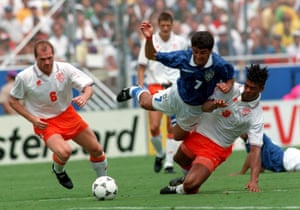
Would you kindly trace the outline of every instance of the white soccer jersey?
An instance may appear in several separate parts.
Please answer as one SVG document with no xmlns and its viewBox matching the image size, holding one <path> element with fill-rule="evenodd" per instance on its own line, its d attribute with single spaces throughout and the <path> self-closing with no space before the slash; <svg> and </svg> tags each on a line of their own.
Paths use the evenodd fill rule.
<svg viewBox="0 0 300 210">
<path fill-rule="evenodd" d="M 223 147 L 227 147 L 231 145 L 241 134 L 247 133 L 249 142 L 252 145 L 262 146 L 263 142 L 262 138 L 263 136 L 263 114 L 262 109 L 259 102 L 260 96 L 255 100 L 250 102 L 242 102 L 241 99 L 242 86 L 238 84 L 235 84 L 230 92 L 226 94 L 222 93 L 217 87 L 215 92 L 211 98 L 220 99 L 224 99 L 229 105 L 225 108 L 220 108 L 216 109 L 211 113 L 203 113 L 201 116 L 200 122 L 197 126 L 196 130 L 203 135 L 206 136 L 219 145 Z"/>
<path fill-rule="evenodd" d="M 72 88 L 75 88 L 81 92 L 85 86 L 93 84 L 93 80 L 80 70 L 70 64 L 62 62 L 54 62 L 52 73 L 48 76 L 42 73 L 39 69 L 36 64 L 25 69 L 17 75 L 14 85 L 10 93 L 10 95 L 18 99 L 24 99 L 25 106 L 28 112 L 34 115 L 45 119 L 54 117 L 66 110 L 66 109 L 72 102 L 73 93 Z"/>
<path fill-rule="evenodd" d="M 146 72 L 145 83 L 150 84 L 155 84 L 172 83 L 176 83 L 176 81 L 179 76 L 179 71 L 178 69 L 170 68 L 164 65 L 159 62 L 147 59 L 145 55 L 145 45 L 146 41 L 144 40 L 141 47 L 139 54 L 138 61 L 139 64 L 147 66 Z M 163 41 L 159 35 L 159 32 L 157 32 L 153 35 L 152 40 L 155 48 L 157 52 L 169 52 L 179 50 L 183 50 L 187 49 L 188 45 L 184 38 L 177 35 L 172 32 L 169 40 L 165 42 L 166 41 Z"/>
</svg>

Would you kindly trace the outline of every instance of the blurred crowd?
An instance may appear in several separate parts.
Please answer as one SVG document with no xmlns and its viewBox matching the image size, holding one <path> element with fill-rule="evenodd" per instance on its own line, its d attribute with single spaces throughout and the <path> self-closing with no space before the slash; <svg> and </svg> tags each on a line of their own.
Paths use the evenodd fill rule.
<svg viewBox="0 0 300 210">
<path fill-rule="evenodd" d="M 32 55 L 32 43 L 38 39 L 48 39 L 55 45 L 56 59 L 72 61 L 92 69 L 103 68 L 113 76 L 117 75 L 120 67 L 120 36 L 125 36 L 125 40 L 128 47 L 127 56 L 130 64 L 130 68 L 134 70 L 142 38 L 139 28 L 141 21 L 149 20 L 155 27 L 158 15 L 163 11 L 170 11 L 174 17 L 174 33 L 179 34 L 188 39 L 194 31 L 203 30 L 209 30 L 215 37 L 216 42 L 214 50 L 223 56 L 235 56 L 273 54 L 284 54 L 288 56 L 265 58 L 258 62 L 271 63 L 281 63 L 300 60 L 300 0 L 126 0 L 124 14 L 120 14 L 121 0 L 69 0 L 49 17 L 50 11 L 60 0 L 0 0 L 0 57 L 2 62 L 20 43 L 25 41 L 26 37 L 30 36 L 29 40 L 18 53 L 20 59 L 10 59 L 10 64 L 25 65 L 33 62 Z M 35 25 L 39 25 L 37 33 L 32 34 Z M 120 29 L 122 19 L 125 30 L 124 34 Z"/>
</svg>

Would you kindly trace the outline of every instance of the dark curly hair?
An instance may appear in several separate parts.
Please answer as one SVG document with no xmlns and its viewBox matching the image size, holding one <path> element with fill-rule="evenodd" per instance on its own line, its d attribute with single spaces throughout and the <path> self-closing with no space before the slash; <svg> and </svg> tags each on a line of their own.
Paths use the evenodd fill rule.
<svg viewBox="0 0 300 210">
<path fill-rule="evenodd" d="M 246 67 L 247 75 L 247 79 L 255 83 L 261 85 L 259 86 L 264 86 L 268 77 L 268 71 L 266 66 L 262 67 L 258 64 L 251 64 L 250 67 Z"/>
</svg>

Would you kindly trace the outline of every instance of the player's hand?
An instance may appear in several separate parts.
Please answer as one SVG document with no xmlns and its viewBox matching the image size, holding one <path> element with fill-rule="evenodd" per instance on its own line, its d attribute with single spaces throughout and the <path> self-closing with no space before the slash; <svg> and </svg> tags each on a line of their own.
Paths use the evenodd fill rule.
<svg viewBox="0 0 300 210">
<path fill-rule="evenodd" d="M 32 122 L 33 126 L 38 129 L 42 130 L 47 128 L 48 124 L 48 123 L 45 122 L 41 119 L 36 117 Z"/>
<path fill-rule="evenodd" d="M 223 108 L 228 106 L 228 104 L 226 103 L 227 102 L 221 99 L 214 99 L 213 103 L 215 107 L 219 108 Z"/>
<path fill-rule="evenodd" d="M 219 83 L 217 83 L 216 86 L 224 93 L 228 93 L 230 90 L 229 86 L 225 83 L 223 82 Z"/>
<path fill-rule="evenodd" d="M 152 37 L 154 29 L 152 25 L 149 22 L 145 21 L 141 23 L 140 28 L 141 31 L 146 39 L 150 39 Z"/>
<path fill-rule="evenodd" d="M 80 95 L 81 96 L 78 96 L 72 99 L 72 102 L 79 106 L 81 108 L 86 104 L 87 100 L 84 96 Z"/>
<path fill-rule="evenodd" d="M 257 183 L 255 182 L 249 182 L 245 185 L 245 189 L 247 189 L 251 192 L 259 192 L 260 191 Z"/>
</svg>

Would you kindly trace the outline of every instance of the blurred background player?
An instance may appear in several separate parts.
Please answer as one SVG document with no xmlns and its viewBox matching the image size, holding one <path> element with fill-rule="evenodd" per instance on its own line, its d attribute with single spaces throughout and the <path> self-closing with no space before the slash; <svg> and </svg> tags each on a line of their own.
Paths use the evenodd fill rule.
<svg viewBox="0 0 300 210">
<path fill-rule="evenodd" d="M 137 71 L 138 85 L 142 87 L 147 84 L 149 91 L 152 95 L 176 83 L 176 81 L 179 76 L 179 70 L 168 67 L 156 61 L 148 59 L 145 54 L 145 41 L 144 41 L 140 50 L 138 60 L 138 67 Z M 152 144 L 156 152 L 156 156 L 154 164 L 154 172 L 160 172 L 162 168 L 164 158 L 166 158 L 164 165 L 164 169 L 166 173 L 174 173 L 173 160 L 173 156 L 177 149 L 179 142 L 174 141 L 172 131 L 170 119 L 168 116 L 167 121 L 167 131 L 168 133 L 166 141 L 166 151 L 164 151 L 162 144 L 162 139 L 161 130 L 160 130 L 163 113 L 158 111 L 148 111 L 151 140 Z M 188 44 L 183 37 L 181 37 L 173 33 L 173 18 L 171 14 L 167 12 L 161 12 L 158 18 L 158 30 L 152 37 L 154 45 L 157 51 L 164 52 L 187 49 Z"/>
<path fill-rule="evenodd" d="M 8 71 L 6 77 L 6 84 L 2 86 L 0 94 L 0 104 L 2 105 L 4 113 L 7 114 L 16 114 L 16 111 L 10 106 L 9 101 L 10 91 L 13 86 L 14 80 L 15 82 L 15 78 L 17 74 L 17 72 L 15 71 Z"/>
</svg>

